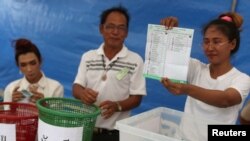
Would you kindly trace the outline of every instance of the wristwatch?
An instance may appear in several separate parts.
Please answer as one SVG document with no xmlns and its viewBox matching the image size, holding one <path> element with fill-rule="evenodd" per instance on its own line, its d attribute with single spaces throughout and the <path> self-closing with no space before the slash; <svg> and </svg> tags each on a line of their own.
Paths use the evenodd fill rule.
<svg viewBox="0 0 250 141">
<path fill-rule="evenodd" d="M 117 108 L 119 112 L 122 111 L 122 108 L 119 102 L 116 102 L 117 106 Z"/>
</svg>

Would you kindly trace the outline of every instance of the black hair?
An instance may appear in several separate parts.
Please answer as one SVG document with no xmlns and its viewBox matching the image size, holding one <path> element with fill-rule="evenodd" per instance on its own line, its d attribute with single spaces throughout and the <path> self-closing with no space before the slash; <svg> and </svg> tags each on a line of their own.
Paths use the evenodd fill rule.
<svg viewBox="0 0 250 141">
<path fill-rule="evenodd" d="M 18 61 L 19 63 L 18 57 L 21 55 L 32 52 L 33 53 L 36 55 L 40 63 L 42 62 L 42 59 L 41 54 L 39 50 L 36 45 L 31 42 L 30 40 L 22 38 L 15 40 L 14 43 L 15 53 L 15 57 L 16 65 L 19 66 L 19 65 Z"/>
<path fill-rule="evenodd" d="M 212 26 L 216 26 L 216 28 L 220 31 L 227 37 L 229 41 L 234 41 L 232 40 L 236 39 L 236 46 L 231 52 L 231 54 L 233 54 L 237 52 L 239 48 L 240 44 L 240 31 L 234 22 L 228 21 L 221 19 L 217 19 L 213 20 L 206 25 L 205 26 L 203 29 L 203 35 L 204 35 L 208 28 Z"/>
<path fill-rule="evenodd" d="M 109 14 L 113 12 L 117 12 L 123 14 L 125 17 L 127 21 L 127 27 L 129 27 L 130 16 L 127 9 L 124 7 L 120 5 L 118 6 L 112 7 L 103 11 L 100 16 L 100 24 L 103 25 L 106 21 L 107 18 Z"/>
</svg>

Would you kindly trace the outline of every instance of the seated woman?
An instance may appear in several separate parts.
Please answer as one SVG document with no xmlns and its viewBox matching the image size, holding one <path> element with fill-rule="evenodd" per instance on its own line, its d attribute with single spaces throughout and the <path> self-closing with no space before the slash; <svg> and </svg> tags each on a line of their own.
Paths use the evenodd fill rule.
<svg viewBox="0 0 250 141">
<path fill-rule="evenodd" d="M 23 73 L 24 77 L 20 79 L 14 81 L 8 84 L 4 92 L 4 102 L 17 102 L 30 103 L 34 103 L 39 99 L 46 97 L 63 97 L 64 93 L 64 90 L 62 85 L 57 81 L 49 78 L 45 76 L 45 75 L 41 70 L 42 58 L 39 50 L 36 45 L 31 42 L 30 40 L 24 39 L 19 39 L 15 41 L 15 58 L 16 64 L 19 68 L 21 73 Z"/>
</svg>

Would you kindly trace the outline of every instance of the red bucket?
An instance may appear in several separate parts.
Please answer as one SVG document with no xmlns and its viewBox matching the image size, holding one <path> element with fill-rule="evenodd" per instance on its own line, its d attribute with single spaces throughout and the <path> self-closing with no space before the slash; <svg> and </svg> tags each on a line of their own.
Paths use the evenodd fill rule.
<svg viewBox="0 0 250 141">
<path fill-rule="evenodd" d="M 34 105 L 29 104 L 25 103 L 4 102 L 1 102 L 0 105 L 0 123 L 9 124 L 15 124 L 16 126 L 16 141 L 35 141 L 36 139 L 38 124 L 38 110 L 36 106 Z"/>
</svg>

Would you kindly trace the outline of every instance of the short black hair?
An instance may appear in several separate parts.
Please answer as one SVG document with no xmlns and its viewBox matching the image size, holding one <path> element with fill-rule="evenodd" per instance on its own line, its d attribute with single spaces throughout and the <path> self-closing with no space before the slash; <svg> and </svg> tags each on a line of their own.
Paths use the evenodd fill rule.
<svg viewBox="0 0 250 141">
<path fill-rule="evenodd" d="M 105 10 L 101 13 L 100 18 L 100 24 L 103 25 L 106 21 L 107 18 L 109 14 L 113 12 L 117 12 L 123 14 L 125 17 L 127 21 L 127 27 L 129 27 L 130 16 L 127 9 L 121 5 L 117 6 L 115 6 Z"/>
</svg>

